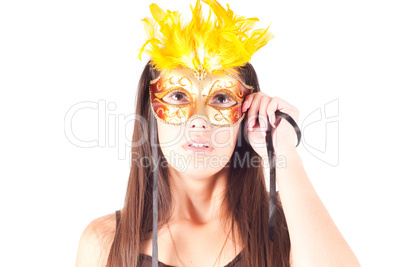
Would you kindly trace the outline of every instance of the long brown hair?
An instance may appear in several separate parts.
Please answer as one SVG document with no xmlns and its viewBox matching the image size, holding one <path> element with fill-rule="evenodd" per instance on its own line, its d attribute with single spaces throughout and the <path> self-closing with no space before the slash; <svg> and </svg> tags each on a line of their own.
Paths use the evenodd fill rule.
<svg viewBox="0 0 402 267">
<path fill-rule="evenodd" d="M 290 240 L 286 221 L 278 194 L 278 199 L 276 207 L 274 243 L 269 239 L 268 220 L 269 194 L 267 190 L 262 162 L 257 166 L 246 163 L 256 157 L 260 158 L 250 145 L 245 130 L 245 119 L 240 126 L 235 150 L 229 162 L 230 170 L 226 193 L 224 197 L 228 204 L 233 237 L 236 237 L 233 226 L 236 221 L 244 247 L 241 266 L 282 266 L 289 266 Z M 142 158 L 152 159 L 152 149 L 149 138 L 145 138 L 145 142 L 141 145 L 132 146 L 132 162 L 124 206 L 121 212 L 121 218 L 116 230 L 107 261 L 107 267 L 135 267 L 140 266 L 139 257 L 144 242 L 152 238 L 153 210 L 152 194 L 153 182 L 153 164 L 141 167 L 135 159 Z M 162 167 L 166 162 L 157 166 L 159 171 L 158 192 L 158 229 L 168 221 L 172 213 L 172 198 L 168 178 L 167 168 Z M 159 76 L 159 72 L 148 62 L 144 69 L 139 82 L 137 98 L 136 115 L 140 116 L 150 122 L 152 114 L 149 103 L 149 82 Z M 257 75 L 252 65 L 249 63 L 238 69 L 245 83 L 254 87 L 254 92 L 260 91 Z M 137 119 L 135 122 L 132 143 L 137 142 L 150 134 L 151 130 L 151 123 L 142 123 Z M 166 161 L 160 148 L 158 146 L 158 154 L 162 161 Z"/>
</svg>

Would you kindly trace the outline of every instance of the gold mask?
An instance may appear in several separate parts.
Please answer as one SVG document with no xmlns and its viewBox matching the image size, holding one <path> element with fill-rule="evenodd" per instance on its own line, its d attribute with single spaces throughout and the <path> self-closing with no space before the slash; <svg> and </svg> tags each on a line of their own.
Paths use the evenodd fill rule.
<svg viewBox="0 0 402 267">
<path fill-rule="evenodd" d="M 156 79 L 151 81 L 149 86 L 151 108 L 156 118 L 167 124 L 180 125 L 185 123 L 190 120 L 193 116 L 205 118 L 211 125 L 219 127 L 226 127 L 233 126 L 241 122 L 246 114 L 242 112 L 242 105 L 246 96 L 253 92 L 254 88 L 245 84 L 240 78 L 230 72 L 226 72 L 226 75 L 216 75 L 200 70 L 194 71 L 188 68 L 177 68 L 169 72 L 163 73 Z"/>
</svg>

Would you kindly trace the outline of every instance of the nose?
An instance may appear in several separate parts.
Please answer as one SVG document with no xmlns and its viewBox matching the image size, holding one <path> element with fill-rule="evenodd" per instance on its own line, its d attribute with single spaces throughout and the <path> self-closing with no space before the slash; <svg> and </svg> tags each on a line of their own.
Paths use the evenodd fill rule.
<svg viewBox="0 0 402 267">
<path fill-rule="evenodd" d="M 210 130 L 211 128 L 209 121 L 205 116 L 201 115 L 197 116 L 194 116 L 189 122 L 189 128 L 197 128 L 201 130 L 201 129 L 206 130 Z"/>
</svg>

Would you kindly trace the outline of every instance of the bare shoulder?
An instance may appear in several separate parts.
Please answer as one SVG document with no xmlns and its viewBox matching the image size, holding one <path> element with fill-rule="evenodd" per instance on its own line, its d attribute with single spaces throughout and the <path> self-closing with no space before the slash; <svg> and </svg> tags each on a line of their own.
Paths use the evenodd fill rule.
<svg viewBox="0 0 402 267">
<path fill-rule="evenodd" d="M 116 225 L 116 221 L 115 212 L 95 219 L 89 223 L 82 233 L 79 243 L 76 261 L 76 267 L 92 267 L 105 266 L 107 261 L 108 254 L 114 238 Z"/>
</svg>

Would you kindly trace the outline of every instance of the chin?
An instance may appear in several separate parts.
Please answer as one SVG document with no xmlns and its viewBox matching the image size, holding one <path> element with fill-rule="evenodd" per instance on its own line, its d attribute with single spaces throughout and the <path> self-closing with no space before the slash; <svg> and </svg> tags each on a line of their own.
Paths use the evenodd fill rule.
<svg viewBox="0 0 402 267">
<path fill-rule="evenodd" d="M 193 161 L 187 165 L 173 166 L 169 164 L 174 170 L 183 175 L 187 178 L 192 179 L 204 179 L 204 178 L 212 176 L 218 173 L 222 170 L 222 167 L 216 167 L 216 168 L 209 166 L 205 166 L 201 163 L 197 165 L 193 165 Z"/>
<path fill-rule="evenodd" d="M 221 153 L 226 151 L 219 151 L 219 149 L 215 149 L 212 153 L 195 152 L 187 151 L 180 147 L 174 147 L 176 148 L 165 149 L 161 149 L 170 167 L 179 173 L 195 179 L 209 177 L 214 175 L 218 173 L 227 166 L 230 159 L 230 155 L 226 155 L 226 153 Z"/>
</svg>

